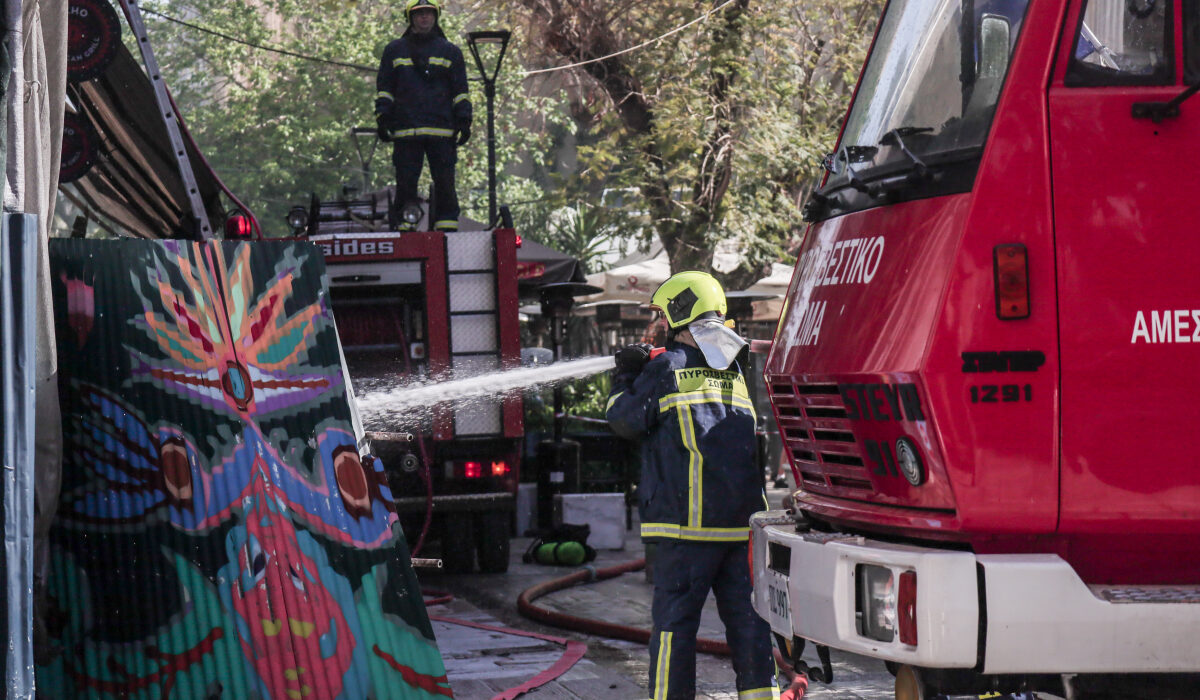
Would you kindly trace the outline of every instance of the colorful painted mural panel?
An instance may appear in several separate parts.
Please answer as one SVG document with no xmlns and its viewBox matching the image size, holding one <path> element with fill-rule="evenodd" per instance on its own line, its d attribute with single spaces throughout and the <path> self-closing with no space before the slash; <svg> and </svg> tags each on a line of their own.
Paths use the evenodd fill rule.
<svg viewBox="0 0 1200 700">
<path fill-rule="evenodd" d="M 252 699 L 417 698 L 452 697 L 381 466 L 358 453 L 332 316 L 325 301 L 324 263 L 316 246 L 295 242 L 55 241 L 51 247 L 64 421 L 64 481 L 51 563 L 52 630 L 60 652 L 52 665 L 39 668 L 38 686 L 44 697 Z"/>
</svg>

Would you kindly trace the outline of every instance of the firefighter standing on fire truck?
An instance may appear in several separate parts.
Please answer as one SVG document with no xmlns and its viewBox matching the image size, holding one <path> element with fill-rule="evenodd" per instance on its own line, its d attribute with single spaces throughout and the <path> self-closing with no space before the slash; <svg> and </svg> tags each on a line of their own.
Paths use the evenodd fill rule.
<svg viewBox="0 0 1200 700">
<path fill-rule="evenodd" d="M 441 0 L 406 0 L 405 15 L 409 26 L 401 37 L 389 43 L 383 53 L 377 76 L 375 111 L 379 139 L 393 143 L 393 160 L 397 181 L 397 203 L 402 206 L 417 199 L 417 187 L 424 159 L 428 158 L 432 180 L 435 211 L 431 212 L 432 229 L 456 232 L 460 213 L 455 186 L 456 149 L 469 141 L 472 115 L 462 51 L 446 38 L 439 24 Z M 403 227 L 412 230 L 416 225 L 404 223 Z"/>
<path fill-rule="evenodd" d="M 607 414 L 611 428 L 620 436 L 642 442 L 642 470 L 638 492 L 642 539 L 656 544 L 650 679 L 651 696 L 656 700 L 694 699 L 696 639 L 702 608 L 712 589 L 732 652 L 739 700 L 768 700 L 778 697 L 768 624 L 752 608 L 748 556 L 749 516 L 767 508 L 761 472 L 756 462 L 755 415 L 743 373 L 748 343 L 725 325 L 726 299 L 719 282 L 707 273 L 690 271 L 675 274 L 654 292 L 650 306 L 664 313 L 669 330 L 666 350 L 652 359 L 649 345 L 632 345 L 618 350 Z"/>
</svg>

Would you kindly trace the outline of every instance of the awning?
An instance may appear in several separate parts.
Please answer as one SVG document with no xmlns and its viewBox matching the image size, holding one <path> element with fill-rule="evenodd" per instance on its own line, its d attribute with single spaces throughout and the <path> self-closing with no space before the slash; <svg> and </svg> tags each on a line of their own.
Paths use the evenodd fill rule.
<svg viewBox="0 0 1200 700">
<path fill-rule="evenodd" d="M 792 277 L 793 266 L 783 263 L 773 263 L 771 274 L 759 280 L 747 288 L 745 292 L 771 297 L 766 299 L 756 298 L 751 304 L 753 311 L 750 320 L 757 321 L 774 321 L 779 318 Z"/>
<path fill-rule="evenodd" d="M 568 282 L 584 282 L 588 280 L 578 259 L 539 243 L 527 237 L 523 237 L 521 246 L 517 251 L 518 279 L 519 294 L 521 298 L 537 297 L 537 288 L 545 284 L 554 284 Z"/>
<path fill-rule="evenodd" d="M 641 304 L 648 304 L 654 291 L 671 275 L 670 264 L 665 252 L 654 257 L 618 266 L 606 271 L 588 275 L 587 282 L 602 288 L 604 292 L 579 299 L 580 303 L 613 302 L 635 302 Z"/>
</svg>

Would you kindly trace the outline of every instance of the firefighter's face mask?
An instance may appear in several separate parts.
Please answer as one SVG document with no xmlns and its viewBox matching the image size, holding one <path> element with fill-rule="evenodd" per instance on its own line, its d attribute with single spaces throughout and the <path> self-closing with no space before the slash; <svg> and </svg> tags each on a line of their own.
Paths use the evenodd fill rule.
<svg viewBox="0 0 1200 700">
<path fill-rule="evenodd" d="M 709 317 L 692 321 L 687 327 L 710 368 L 724 370 L 730 366 L 748 342 L 727 326 L 721 317 Z"/>
</svg>

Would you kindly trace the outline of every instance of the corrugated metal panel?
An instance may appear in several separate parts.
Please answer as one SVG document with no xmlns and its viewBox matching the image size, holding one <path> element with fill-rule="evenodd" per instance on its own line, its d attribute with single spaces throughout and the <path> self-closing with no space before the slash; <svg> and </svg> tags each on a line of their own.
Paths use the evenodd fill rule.
<svg viewBox="0 0 1200 700">
<path fill-rule="evenodd" d="M 0 234 L 0 456 L 4 465 L 0 482 L 0 499 L 3 503 L 3 532 L 5 544 L 5 603 L 0 621 L 9 642 L 4 658 L 4 683 L 9 697 L 28 697 L 33 693 L 34 677 L 31 621 L 33 604 L 35 424 L 36 359 L 35 318 L 37 291 L 37 216 L 4 213 Z"/>
<path fill-rule="evenodd" d="M 55 632 L 63 652 L 53 665 L 39 669 L 39 690 L 48 697 L 311 698 L 370 698 L 450 696 L 444 668 L 398 526 L 384 473 L 358 455 L 334 325 L 321 284 L 325 266 L 316 246 L 293 242 L 217 243 L 54 240 L 52 261 L 64 402 L 65 462 L 51 585 L 61 624 Z"/>
</svg>

